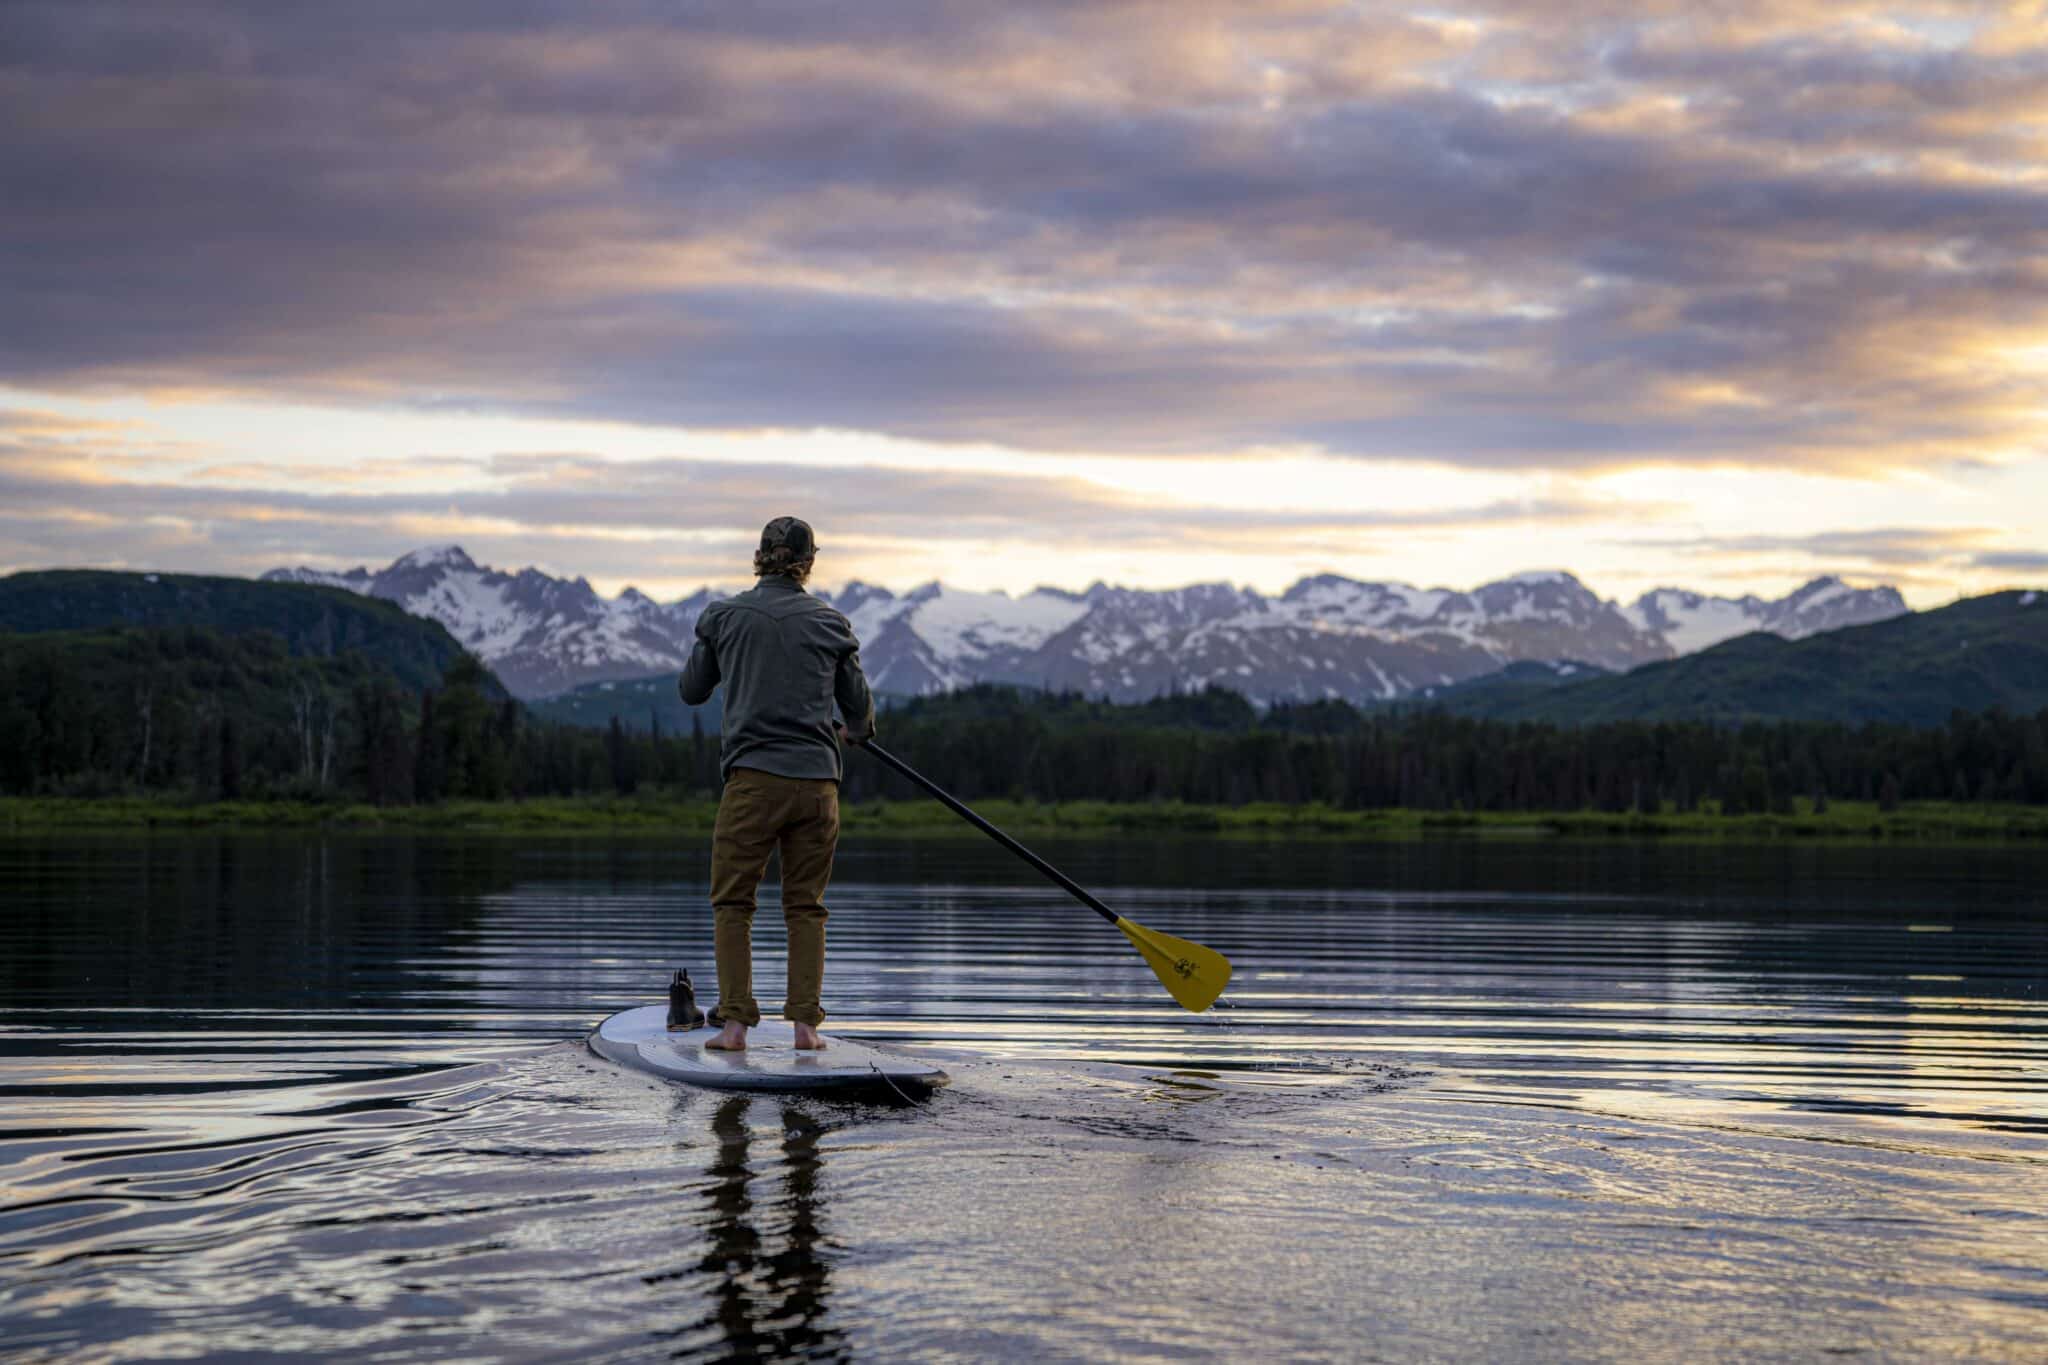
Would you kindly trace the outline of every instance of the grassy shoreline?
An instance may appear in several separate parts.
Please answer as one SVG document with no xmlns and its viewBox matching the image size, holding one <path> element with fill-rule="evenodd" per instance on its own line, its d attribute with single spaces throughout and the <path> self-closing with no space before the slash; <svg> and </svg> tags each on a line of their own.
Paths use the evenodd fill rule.
<svg viewBox="0 0 2048 1365">
<path fill-rule="evenodd" d="M 977 806 L 987 818 L 1019 835 L 1070 837 L 1162 836 L 1411 839 L 1440 837 L 1635 838 L 1756 841 L 1949 842 L 2048 840 L 2048 807 L 1913 802 L 1886 814 L 1873 803 L 1837 802 L 1818 815 L 1802 800 L 1794 814 L 1725 816 L 1710 812 L 1643 814 L 1592 812 L 1463 813 L 1408 810 L 1342 810 L 1318 804 L 1227 807 L 1169 803 L 1044 803 L 991 800 Z M 127 830 L 308 830 L 533 834 L 709 834 L 716 816 L 715 800 L 648 796 L 563 798 L 396 807 L 290 801 L 184 803 L 160 797 L 0 798 L 0 831 Z M 843 829 L 848 836 L 980 837 L 936 801 L 851 802 L 843 810 Z"/>
</svg>

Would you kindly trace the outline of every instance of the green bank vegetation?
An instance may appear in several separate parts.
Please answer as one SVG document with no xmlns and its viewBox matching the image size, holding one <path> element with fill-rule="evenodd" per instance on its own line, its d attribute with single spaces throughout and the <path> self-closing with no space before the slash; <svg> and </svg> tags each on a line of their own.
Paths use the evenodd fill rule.
<svg viewBox="0 0 2048 1365">
<path fill-rule="evenodd" d="M 1789 813 L 1723 814 L 1712 809 L 1611 812 L 1467 812 L 1402 809 L 1344 810 L 1320 803 L 1229 806 L 1182 803 L 1040 802 L 993 799 L 979 803 L 983 815 L 1021 836 L 1087 838 L 1200 836 L 1392 840 L 1446 837 L 1567 838 L 1642 838 L 1733 841 L 1812 840 L 1896 842 L 2048 839 L 2048 808 L 1927 801 L 1882 811 L 1875 802 L 1834 802 L 1817 811 L 1804 799 Z M 715 800 L 644 793 L 633 796 L 600 796 L 497 801 L 453 800 L 427 805 L 396 806 L 295 800 L 182 802 L 152 797 L 0 798 L 0 828 L 15 833 L 67 830 L 237 830 L 300 829 L 528 834 L 631 834 L 708 836 L 716 816 Z M 936 801 L 865 800 L 845 804 L 842 825 L 848 836 L 981 838 Z"/>
</svg>

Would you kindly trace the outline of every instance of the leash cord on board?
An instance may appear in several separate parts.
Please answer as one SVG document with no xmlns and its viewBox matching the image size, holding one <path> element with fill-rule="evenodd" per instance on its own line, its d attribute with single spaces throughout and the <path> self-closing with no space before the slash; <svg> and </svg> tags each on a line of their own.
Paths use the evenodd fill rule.
<svg viewBox="0 0 2048 1365">
<path fill-rule="evenodd" d="M 897 1086 L 893 1080 L 874 1063 L 870 1061 L 870 1069 L 889 1086 L 894 1093 L 908 1105 L 916 1102 Z"/>
</svg>

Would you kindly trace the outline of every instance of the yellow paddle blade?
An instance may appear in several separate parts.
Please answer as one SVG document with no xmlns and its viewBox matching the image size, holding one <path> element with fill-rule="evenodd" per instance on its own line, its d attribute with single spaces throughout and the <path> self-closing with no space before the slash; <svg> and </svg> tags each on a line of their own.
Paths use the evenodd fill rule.
<svg viewBox="0 0 2048 1365">
<path fill-rule="evenodd" d="M 1232 974 L 1232 966 L 1223 955 L 1205 946 L 1142 926 L 1127 918 L 1119 917 L 1115 925 L 1129 938 L 1177 1002 L 1190 1011 L 1201 1012 L 1210 1007 L 1223 992 Z"/>
</svg>

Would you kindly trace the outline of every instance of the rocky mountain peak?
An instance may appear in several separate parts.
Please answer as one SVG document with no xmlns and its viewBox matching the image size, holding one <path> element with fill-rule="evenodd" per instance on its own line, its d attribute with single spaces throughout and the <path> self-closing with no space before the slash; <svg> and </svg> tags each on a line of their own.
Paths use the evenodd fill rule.
<svg viewBox="0 0 2048 1365">
<path fill-rule="evenodd" d="M 885 588 L 867 584 L 859 580 L 851 580 L 839 594 L 822 594 L 843 612 L 850 615 L 873 603 L 887 603 L 895 601 L 894 594 Z"/>
<path fill-rule="evenodd" d="M 428 547 L 410 552 L 394 562 L 386 572 L 404 569 L 427 570 L 438 569 L 461 570 L 475 570 L 478 566 L 459 545 Z"/>
</svg>

